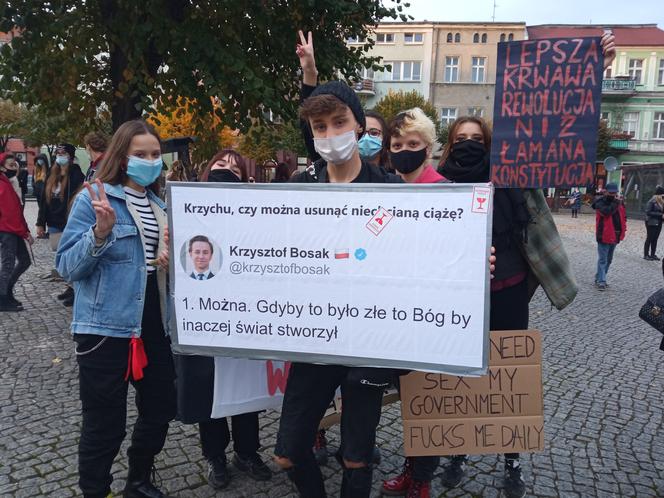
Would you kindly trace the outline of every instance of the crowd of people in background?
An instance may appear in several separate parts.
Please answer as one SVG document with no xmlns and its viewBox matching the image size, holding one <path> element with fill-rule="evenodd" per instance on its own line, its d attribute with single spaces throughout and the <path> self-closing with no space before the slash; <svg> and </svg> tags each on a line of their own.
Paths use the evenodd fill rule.
<svg viewBox="0 0 664 498">
<path fill-rule="evenodd" d="M 214 358 L 172 355 L 168 331 L 168 229 L 162 188 L 162 143 L 154 128 L 141 119 L 121 124 L 110 141 L 100 132 L 90 132 L 83 140 L 91 162 L 85 175 L 77 163 L 75 146 L 65 143 L 56 147 L 52 161 L 45 153 L 36 156 L 32 187 L 38 206 L 36 237 L 49 239 L 57 271 L 46 277 L 65 280 L 67 287 L 57 298 L 73 308 L 71 328 L 76 346 L 82 416 L 79 450 L 79 484 L 85 497 L 108 497 L 112 480 L 111 467 L 125 437 L 128 383 L 135 387 L 138 416 L 128 451 L 129 467 L 125 497 L 164 497 L 151 476 L 155 457 L 163 448 L 170 422 L 177 417 L 183 423 L 198 424 L 201 449 L 208 465 L 207 482 L 217 490 L 230 485 L 226 450 L 233 439 L 233 466 L 254 479 L 267 482 L 273 474 L 259 454 L 259 412 L 237 415 L 228 420 L 210 418 L 214 383 Z M 451 126 L 437 169 L 431 159 L 438 147 L 435 125 L 420 108 L 405 109 L 388 123 L 379 113 L 364 110 L 355 92 L 346 84 L 335 80 L 319 85 L 312 36 L 301 33 L 297 51 L 303 76 L 299 117 L 311 165 L 301 172 L 284 162 L 270 161 L 264 165 L 274 169 L 273 183 L 487 183 L 490 176 L 491 129 L 481 117 L 459 117 Z M 295 363 L 290 368 L 275 449 L 276 463 L 285 470 L 302 497 L 315 498 L 327 496 L 319 464 L 328 459 L 322 417 L 339 387 L 342 394 L 341 444 L 336 456 L 343 469 L 340 497 L 369 497 L 376 457 L 375 441 L 385 387 L 399 384 L 399 375 L 392 370 Z M 559 236 L 532 218 L 527 203 L 538 205 L 541 215 L 551 217 L 542 192 L 498 188 L 495 193 L 492 235 L 497 261 L 490 285 L 490 330 L 527 330 L 533 285 L 542 285 L 553 304 L 561 310 L 575 298 L 574 280 L 564 254 L 552 254 L 547 245 Z M 22 306 L 13 293 L 16 282 L 31 264 L 29 249 L 33 241 L 23 210 L 27 188 L 22 187 L 17 160 L 9 153 L 0 155 L 0 311 L 20 311 Z M 607 289 L 607 276 L 617 244 L 626 237 L 625 208 L 615 183 L 609 183 L 594 201 L 598 258 L 595 284 L 600 291 Z M 223 149 L 196 171 L 184 160 L 174 161 L 165 177 L 169 181 L 253 183 L 245 158 L 234 149 Z M 383 481 L 382 494 L 426 498 L 440 457 L 408 457 L 400 473 Z M 657 261 L 656 248 L 664 217 L 664 187 L 659 187 L 647 205 L 644 259 Z M 518 453 L 504 455 L 504 493 L 509 497 L 523 497 L 526 488 Z M 447 459 L 441 481 L 451 489 L 462 482 L 468 457 L 460 454 Z M 582 207 L 582 193 L 574 188 L 566 201 L 576 219 Z M 607 58 L 611 58 L 612 35 L 604 34 L 603 43 Z M 530 282 L 536 264 L 540 281 Z"/>
</svg>

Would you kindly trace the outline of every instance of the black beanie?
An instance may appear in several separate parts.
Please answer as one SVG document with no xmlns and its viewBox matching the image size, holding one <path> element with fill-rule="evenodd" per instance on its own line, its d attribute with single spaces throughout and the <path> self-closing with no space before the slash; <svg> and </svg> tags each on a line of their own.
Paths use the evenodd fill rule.
<svg viewBox="0 0 664 498">
<path fill-rule="evenodd" d="M 67 143 L 62 143 L 64 144 L 59 144 L 56 149 L 63 149 L 70 156 L 72 160 L 76 158 L 75 157 L 76 149 L 74 145 Z"/>
<path fill-rule="evenodd" d="M 309 97 L 310 98 L 315 96 L 328 94 L 336 97 L 349 107 L 355 118 L 362 128 L 362 130 L 365 130 L 366 124 L 365 114 L 359 99 L 353 89 L 345 83 L 340 81 L 330 81 L 322 85 L 316 87 Z"/>
<path fill-rule="evenodd" d="M 660 185 L 657 185 L 655 192 L 655 195 L 664 195 L 664 187 Z"/>
</svg>

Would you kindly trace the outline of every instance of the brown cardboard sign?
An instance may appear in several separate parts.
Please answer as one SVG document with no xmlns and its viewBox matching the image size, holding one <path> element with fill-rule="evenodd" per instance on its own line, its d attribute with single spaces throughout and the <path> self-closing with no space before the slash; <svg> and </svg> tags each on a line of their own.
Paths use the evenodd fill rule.
<svg viewBox="0 0 664 498">
<path fill-rule="evenodd" d="M 544 450 L 541 335 L 539 331 L 495 331 L 490 334 L 489 374 L 479 377 L 468 377 L 447 375 L 435 373 L 415 372 L 401 378 L 401 397 L 405 452 L 407 456 L 527 452 Z"/>
</svg>

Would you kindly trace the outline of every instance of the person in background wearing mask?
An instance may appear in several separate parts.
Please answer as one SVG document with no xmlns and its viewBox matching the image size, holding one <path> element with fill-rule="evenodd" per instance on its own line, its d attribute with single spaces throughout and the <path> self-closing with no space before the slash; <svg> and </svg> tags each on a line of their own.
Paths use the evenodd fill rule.
<svg viewBox="0 0 664 498">
<path fill-rule="evenodd" d="M 592 204 L 592 208 L 596 210 L 596 238 L 598 245 L 598 256 L 597 271 L 595 277 L 595 286 L 603 292 L 607 287 L 606 277 L 610 266 L 612 262 L 615 249 L 618 243 L 624 239 L 626 232 L 626 211 L 622 200 L 617 197 L 618 188 L 616 183 L 608 183 L 605 187 L 604 194 L 596 198 Z"/>
<path fill-rule="evenodd" d="M 646 208 L 646 218 L 645 222 L 646 226 L 647 236 L 644 246 L 644 260 L 659 261 L 660 259 L 656 254 L 657 244 L 659 236 L 661 232 L 664 215 L 664 187 L 657 185 L 654 195 L 648 202 Z"/>
<path fill-rule="evenodd" d="M 198 423 L 202 452 L 208 464 L 207 482 L 215 489 L 224 489 L 230 484 L 231 476 L 227 469 L 226 449 L 230 442 L 231 435 L 227 418 L 211 419 L 214 397 L 215 357 L 192 355 L 175 355 L 177 375 L 178 419 L 187 424 Z M 272 473 L 258 453 L 260 447 L 259 434 L 259 411 L 231 416 L 234 455 L 233 464 L 237 469 L 258 481 L 265 481 L 271 479 Z M 201 174 L 201 181 L 206 182 L 238 183 L 247 181 L 247 171 L 246 160 L 238 153 L 231 149 L 225 149 L 215 155 Z M 197 241 L 195 236 L 190 242 L 213 248 L 209 242 Z"/>
<path fill-rule="evenodd" d="M 46 154 L 39 154 L 35 160 L 35 168 L 33 178 L 33 194 L 37 201 L 38 209 L 41 209 L 45 184 L 48 174 L 48 160 Z M 42 237 L 38 236 L 37 238 L 47 238 L 45 233 Z"/>
<path fill-rule="evenodd" d="M 14 287 L 20 277 L 29 267 L 31 263 L 26 243 L 32 244 L 33 240 L 23 214 L 19 196 L 17 195 L 9 177 L 15 175 L 15 169 L 8 168 L 9 160 L 5 157 L 0 157 L 0 311 L 19 311 L 23 309 L 22 303 L 14 297 Z"/>
<path fill-rule="evenodd" d="M 47 178 L 36 223 L 38 237 L 44 237 L 48 227 L 49 241 L 52 252 L 57 250 L 61 235 L 67 222 L 70 203 L 82 185 L 84 177 L 78 166 L 73 163 L 76 148 L 70 144 L 61 144 L 56 149 L 55 161 Z M 74 301 L 74 292 L 73 287 L 67 286 L 66 290 L 57 296 L 65 306 L 72 306 Z"/>
<path fill-rule="evenodd" d="M 87 184 L 75 200 L 59 246 L 56 261 L 58 271 L 77 287 L 71 328 L 76 346 L 82 414 L 81 436 L 79 442 L 79 484 L 84 497 L 107 497 L 111 490 L 113 462 L 125 437 L 126 425 L 128 381 L 135 387 L 138 416 L 127 452 L 129 468 L 123 496 L 127 498 L 161 498 L 165 496 L 151 481 L 154 458 L 163 448 L 169 425 L 176 412 L 175 375 L 169 340 L 165 327 L 169 318 L 167 282 L 168 255 L 166 207 L 155 192 L 162 169 L 161 142 L 154 128 L 141 119 L 123 123 L 113 136 L 104 161 L 97 173 L 94 185 Z"/>
<path fill-rule="evenodd" d="M 18 172 L 16 177 L 20 188 L 21 194 L 21 201 L 23 210 L 25 206 L 25 201 L 28 190 L 28 171 L 26 162 L 17 161 L 19 167 Z"/>
<path fill-rule="evenodd" d="M 17 177 L 18 171 L 18 164 L 13 154 L 9 153 L 2 153 L 0 156 L 0 170 L 9 181 L 21 204 L 23 207 L 22 198 L 22 194 L 19 182 Z"/>
<path fill-rule="evenodd" d="M 366 125 L 366 132 L 358 141 L 360 157 L 375 166 L 382 167 L 391 172 L 389 158 L 389 139 L 388 128 L 385 120 L 380 113 L 373 111 L 365 111 Z"/>
<path fill-rule="evenodd" d="M 108 137 L 101 132 L 94 131 L 85 135 L 84 139 L 85 147 L 90 159 L 90 164 L 85 176 L 85 181 L 90 182 L 94 179 L 95 174 L 104 157 L 104 154 L 108 145 Z"/>
</svg>

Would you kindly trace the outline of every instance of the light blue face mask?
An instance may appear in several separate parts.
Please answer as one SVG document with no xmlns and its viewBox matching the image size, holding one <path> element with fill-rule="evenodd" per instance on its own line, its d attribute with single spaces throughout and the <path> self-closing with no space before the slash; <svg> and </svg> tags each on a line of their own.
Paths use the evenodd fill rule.
<svg viewBox="0 0 664 498">
<path fill-rule="evenodd" d="M 368 160 L 373 159 L 381 151 L 382 147 L 382 141 L 380 138 L 371 136 L 366 132 L 358 141 L 358 145 L 359 151 L 361 158 Z"/>
<path fill-rule="evenodd" d="M 154 160 L 148 160 L 133 156 L 128 156 L 127 175 L 135 182 L 139 185 L 146 187 L 152 184 L 160 175 L 162 170 L 163 164 L 162 158 L 160 157 Z"/>
<path fill-rule="evenodd" d="M 69 156 L 67 155 L 57 155 L 55 160 L 58 165 L 63 166 L 68 165 L 69 163 Z"/>
</svg>

